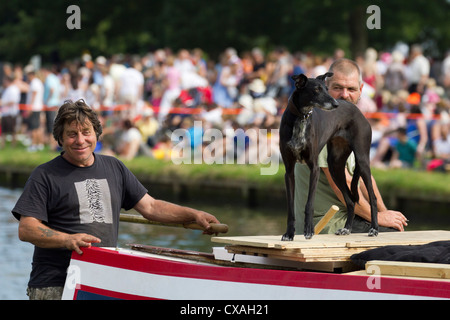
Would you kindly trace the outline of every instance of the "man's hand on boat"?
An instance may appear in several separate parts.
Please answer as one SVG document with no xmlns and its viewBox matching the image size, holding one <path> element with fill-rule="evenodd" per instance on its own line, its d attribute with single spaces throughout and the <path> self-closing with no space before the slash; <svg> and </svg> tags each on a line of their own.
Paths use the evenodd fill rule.
<svg viewBox="0 0 450 320">
<path fill-rule="evenodd" d="M 93 243 L 100 243 L 101 241 L 100 239 L 91 235 L 83 233 L 80 233 L 76 234 L 68 234 L 66 239 L 65 246 L 67 249 L 76 251 L 79 255 L 83 254 L 82 250 L 79 248 L 84 247 L 91 247 L 92 242 Z"/>
<path fill-rule="evenodd" d="M 76 251 L 79 255 L 83 253 L 80 248 L 85 247 L 90 247 L 92 243 L 101 243 L 100 239 L 94 236 L 85 233 L 69 234 L 55 230 L 47 226 L 40 220 L 33 217 L 25 216 L 21 216 L 19 223 L 19 240 L 29 242 L 39 247 L 46 248 L 65 248 Z"/>
</svg>

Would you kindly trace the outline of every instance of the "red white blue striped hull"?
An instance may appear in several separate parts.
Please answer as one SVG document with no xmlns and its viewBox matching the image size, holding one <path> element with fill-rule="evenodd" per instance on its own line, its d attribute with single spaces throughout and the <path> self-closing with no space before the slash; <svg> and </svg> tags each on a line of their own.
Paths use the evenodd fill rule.
<svg viewBox="0 0 450 320">
<path fill-rule="evenodd" d="M 408 278 L 382 277 L 375 280 L 372 276 L 311 272 L 219 266 L 123 249 L 97 248 L 84 249 L 83 255 L 73 254 L 62 299 L 158 299 L 181 300 L 285 300 L 316 299 L 417 299 L 450 298 L 450 280 L 424 280 L 416 278 Z"/>
</svg>

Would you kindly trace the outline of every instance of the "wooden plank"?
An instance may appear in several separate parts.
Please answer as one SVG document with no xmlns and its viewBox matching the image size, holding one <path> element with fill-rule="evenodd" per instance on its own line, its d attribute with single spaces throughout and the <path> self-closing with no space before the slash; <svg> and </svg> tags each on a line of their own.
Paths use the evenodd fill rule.
<svg viewBox="0 0 450 320">
<path fill-rule="evenodd" d="M 333 204 L 327 212 L 316 225 L 314 229 L 314 231 L 315 235 L 319 234 L 328 223 L 334 216 L 335 214 L 339 209 L 339 207 Z"/>
<path fill-rule="evenodd" d="M 310 257 L 301 255 L 290 255 L 286 253 L 282 255 L 283 251 L 279 250 L 274 250 L 274 253 L 270 252 L 254 250 L 249 250 L 248 247 L 234 246 L 226 246 L 227 252 L 235 254 L 253 256 L 270 258 L 275 259 L 291 261 L 306 263 L 351 263 L 348 255 L 341 256 L 327 257 Z M 312 265 L 309 269 L 313 269 Z M 269 248 L 264 250 L 270 250 Z M 277 252 L 281 255 L 276 254 Z"/>
<path fill-rule="evenodd" d="M 233 261 L 233 263 L 245 263 L 263 265 L 268 267 L 272 266 L 289 269 L 314 271 L 333 272 L 337 270 L 344 272 L 348 272 L 354 270 L 354 265 L 348 262 L 336 261 L 338 262 L 304 262 L 292 260 L 272 258 L 265 255 L 244 254 L 229 252 L 224 247 L 214 247 L 213 250 L 215 258 L 220 260 Z"/>
<path fill-rule="evenodd" d="M 225 248 L 231 253 L 250 255 L 267 257 L 277 259 L 281 259 L 293 261 L 300 261 L 304 262 L 303 256 L 302 256 L 300 251 L 296 250 L 294 252 L 289 250 L 289 251 L 273 249 L 265 248 L 257 248 L 245 246 L 226 246 Z"/>
<path fill-rule="evenodd" d="M 241 245 L 259 247 L 265 248 L 288 249 L 313 248 L 342 247 L 346 247 L 347 240 L 339 236 L 327 234 L 320 234 L 307 241 L 303 236 L 296 236 L 293 241 L 281 241 L 281 235 L 277 236 L 252 236 L 230 237 L 212 237 L 211 241 L 219 243 L 222 243 L 234 245 Z"/>
<path fill-rule="evenodd" d="M 211 240 L 213 242 L 235 245 L 244 245 L 254 247 L 269 248 L 273 248 L 277 241 L 281 242 L 281 236 L 238 236 L 234 237 L 212 237 Z"/>
<path fill-rule="evenodd" d="M 235 245 L 253 246 L 256 247 L 281 249 L 324 248 L 378 247 L 389 245 L 413 245 L 429 243 L 435 241 L 450 240 L 450 231 L 433 231 L 413 231 L 380 233 L 377 237 L 368 237 L 366 233 L 358 233 L 345 236 L 339 236 L 332 234 L 323 234 L 315 235 L 312 239 L 306 240 L 302 235 L 297 235 L 293 241 L 281 241 L 281 236 L 253 236 L 231 237 L 213 237 L 210 239 L 214 242 Z"/>
<path fill-rule="evenodd" d="M 330 261 L 339 262 L 345 262 L 350 261 L 350 255 L 364 251 L 366 249 L 348 249 L 335 251 L 329 250 L 326 252 L 321 252 L 317 251 L 313 253 L 303 253 L 303 251 L 293 250 L 280 250 L 264 248 L 255 248 L 244 246 L 226 246 L 225 248 L 229 253 L 250 255 L 266 257 L 276 259 L 304 262 L 326 262 Z"/>
<path fill-rule="evenodd" d="M 382 275 L 402 276 L 423 277 L 445 279 L 450 279 L 450 265 L 448 264 L 423 263 L 413 262 L 386 261 L 374 260 L 366 263 L 366 274 L 374 274 L 374 270 Z M 374 269 L 374 266 L 379 269 Z"/>
<path fill-rule="evenodd" d="M 226 248 L 230 253 L 251 255 L 267 257 L 292 261 L 306 262 L 350 262 L 351 255 L 363 252 L 367 250 L 389 245 L 414 245 L 430 243 L 430 242 L 450 239 L 450 231 L 411 231 L 407 232 L 400 232 L 380 233 L 378 237 L 368 237 L 367 234 L 353 234 L 346 236 L 338 236 L 330 234 L 323 234 L 316 235 L 312 240 L 307 240 L 303 237 L 297 236 L 294 241 L 288 242 L 281 241 L 281 236 L 258 236 L 236 237 L 214 237 L 213 242 L 220 242 L 228 244 Z"/>
<path fill-rule="evenodd" d="M 301 256 L 306 257 L 314 258 L 329 257 L 350 257 L 351 255 L 360 253 L 369 249 L 371 249 L 374 247 L 370 247 L 366 248 L 331 248 L 327 250 L 311 249 L 302 249 L 301 252 Z"/>
<path fill-rule="evenodd" d="M 430 230 L 426 231 L 415 231 L 395 232 L 391 232 L 379 233 L 378 237 L 372 237 L 358 238 L 352 239 L 348 242 L 347 247 L 385 246 L 388 245 L 419 245 L 426 244 L 431 242 L 438 241 L 450 240 L 450 231 L 434 230 Z"/>
<path fill-rule="evenodd" d="M 267 256 L 280 258 L 287 257 L 301 258 L 342 257 L 349 257 L 353 254 L 359 253 L 368 249 L 366 248 L 334 248 L 312 249 L 293 249 L 281 250 L 270 248 L 259 248 L 248 246 L 238 246 L 234 245 L 232 246 L 226 246 L 227 249 L 242 253 L 263 255 Z"/>
</svg>

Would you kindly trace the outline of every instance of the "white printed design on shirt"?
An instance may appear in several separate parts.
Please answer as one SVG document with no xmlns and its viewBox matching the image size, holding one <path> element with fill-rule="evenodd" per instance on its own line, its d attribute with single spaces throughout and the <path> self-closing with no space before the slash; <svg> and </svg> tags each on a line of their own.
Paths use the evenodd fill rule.
<svg viewBox="0 0 450 320">
<path fill-rule="evenodd" d="M 96 222 L 105 223 L 112 223 L 111 196 L 108 183 L 106 179 L 87 179 L 87 180 L 75 183 L 75 187 L 77 192 L 79 202 L 80 214 L 80 224 Z"/>
</svg>

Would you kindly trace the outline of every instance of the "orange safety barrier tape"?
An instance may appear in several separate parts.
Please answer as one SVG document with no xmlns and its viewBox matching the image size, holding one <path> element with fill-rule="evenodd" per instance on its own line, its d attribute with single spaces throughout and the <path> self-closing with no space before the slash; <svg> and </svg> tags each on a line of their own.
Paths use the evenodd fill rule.
<svg viewBox="0 0 450 320">
<path fill-rule="evenodd" d="M 373 119 L 389 120 L 398 116 L 398 113 L 372 112 L 366 112 L 364 114 L 366 118 Z M 202 108 L 176 107 L 174 107 L 168 112 L 174 114 L 200 114 L 205 110 Z M 101 106 L 98 111 L 105 111 L 109 110 L 120 111 L 129 109 L 132 105 L 125 104 L 117 105 L 111 107 Z M 222 110 L 223 114 L 230 115 L 237 115 L 241 112 L 242 108 L 223 108 Z M 420 114 L 412 114 L 406 113 L 405 117 L 408 119 L 417 119 L 424 118 L 424 115 Z M 31 111 L 31 106 L 26 104 L 20 104 L 18 109 L 25 111 Z M 159 113 L 159 107 L 152 106 L 148 104 L 145 106 L 152 108 L 154 112 Z M 44 105 L 43 111 L 50 110 L 54 110 L 54 106 L 50 108 Z M 440 119 L 440 115 L 434 115 L 430 118 L 435 119 Z"/>
</svg>

